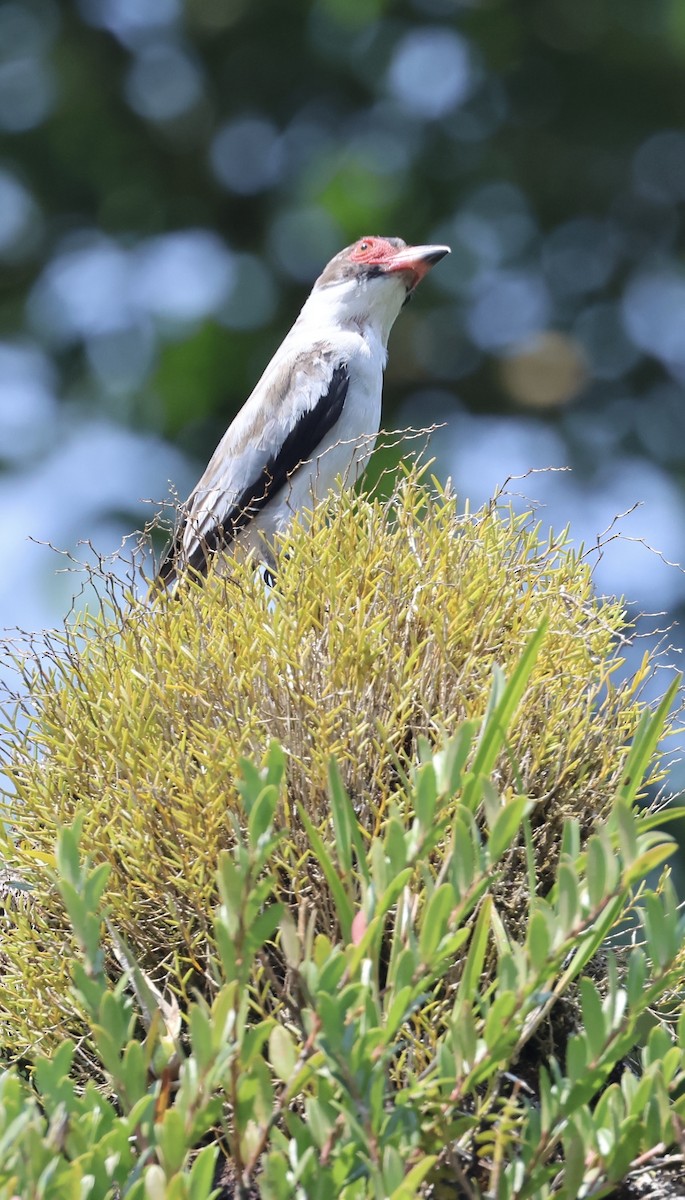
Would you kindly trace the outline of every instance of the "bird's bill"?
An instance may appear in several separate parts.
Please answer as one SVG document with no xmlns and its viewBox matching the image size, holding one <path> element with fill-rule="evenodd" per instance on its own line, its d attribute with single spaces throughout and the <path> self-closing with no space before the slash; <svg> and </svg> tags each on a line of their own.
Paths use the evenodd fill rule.
<svg viewBox="0 0 685 1200">
<path fill-rule="evenodd" d="M 384 273 L 407 272 L 413 276 L 412 287 L 416 285 L 431 269 L 435 265 L 451 252 L 450 247 L 445 245 L 422 245 L 420 246 L 408 246 L 397 251 L 393 256 L 382 264 Z"/>
</svg>

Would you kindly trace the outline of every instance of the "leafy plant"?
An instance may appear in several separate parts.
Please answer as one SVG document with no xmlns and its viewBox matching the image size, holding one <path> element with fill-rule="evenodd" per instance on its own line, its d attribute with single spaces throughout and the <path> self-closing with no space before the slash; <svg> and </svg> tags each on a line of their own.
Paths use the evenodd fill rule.
<svg viewBox="0 0 685 1200">
<path fill-rule="evenodd" d="M 475 730 L 467 725 L 438 752 L 425 745 L 410 787 L 411 825 L 394 813 L 368 848 L 334 762 L 330 774 L 332 845 L 327 845 L 308 822 L 314 858 L 333 889 L 343 937 L 334 941 L 310 928 L 298 932 L 285 905 L 274 901 L 280 841 L 274 822 L 287 764 L 275 743 L 261 772 L 245 762 L 240 789 L 245 817 L 219 867 L 213 1000 L 193 1002 L 182 1022 L 126 951 L 129 966 L 113 984 L 106 975 L 101 900 L 110 868 L 83 866 L 77 853 L 83 822 L 62 832 L 57 847 L 58 886 L 79 946 L 70 971 L 97 1068 L 106 1080 L 109 1099 L 90 1080 L 82 1091 L 71 1076 L 74 1043 L 64 1042 L 51 1059 L 38 1059 L 31 1085 L 9 1070 L 0 1081 L 0 1196 L 208 1198 L 213 1192 L 218 1142 L 228 1156 L 233 1195 L 248 1196 L 252 1187 L 271 1200 L 417 1196 L 429 1179 L 450 1177 L 466 1196 L 493 1195 L 504 1198 L 601 1196 L 628 1173 L 634 1160 L 674 1141 L 685 1110 L 685 1017 L 674 1026 L 653 1014 L 682 976 L 682 928 L 671 886 L 647 889 L 643 877 L 668 857 L 672 844 L 619 795 L 610 816 L 579 854 L 578 826 L 567 825 L 557 879 L 548 896 L 532 900 L 523 942 L 508 936 L 493 897 L 503 858 L 517 838 L 530 803 L 520 797 L 491 806 L 483 830 L 474 819 L 473 802 L 493 781 L 467 765 Z M 551 1054 L 535 1073 L 525 1058 L 537 1031 L 579 982 L 579 1022 L 561 1059 Z M 621 957 L 609 951 L 601 989 L 584 971 L 605 944 L 607 935 L 630 914 L 640 922 L 645 940 Z M 502 712 L 513 718 L 516 674 L 479 729 L 479 748 L 505 735 Z M 266 972 L 275 970 L 274 937 L 286 972 L 273 1015 L 258 1017 Z M 663 710 L 642 732 L 652 738 L 663 721 Z M 444 837 L 447 847 L 436 872 L 433 850 Z M 490 945 L 494 946 L 494 972 L 483 971 Z M 625 1058 L 640 1043 L 640 1065 Z"/>
<path fill-rule="evenodd" d="M 342 914 L 331 873 L 323 877 L 311 854 L 313 828 L 325 842 L 329 823 L 329 762 L 333 756 L 357 817 L 362 846 L 384 834 L 387 822 L 412 823 L 408 781 L 421 745 L 443 745 L 460 729 L 465 748 L 481 729 L 470 760 L 464 796 L 470 810 L 524 796 L 531 802 L 521 835 L 507 852 L 496 900 L 507 928 L 516 935 L 532 889 L 546 894 L 554 881 L 564 821 L 578 821 L 581 845 L 620 787 L 628 748 L 646 709 L 639 697 L 648 663 L 629 682 L 614 683 L 627 623 L 621 603 L 596 600 L 588 564 L 559 537 L 542 537 L 538 524 L 497 505 L 462 517 L 453 494 L 434 491 L 411 474 L 387 503 L 345 496 L 318 508 L 310 525 L 296 526 L 284 551 L 276 602 L 255 579 L 250 564 L 232 563 L 230 573 L 152 609 L 119 597 L 56 636 L 20 666 L 25 678 L 23 702 L 7 716 L 0 751 L 8 781 L 0 840 L 8 876 L 30 892 L 32 913 L 12 916 L 12 934 L 5 947 L 2 1039 L 7 1053 L 16 1057 L 79 1031 L 67 1000 L 71 934 L 48 877 L 58 829 L 82 813 L 84 842 L 93 860 L 110 864 L 106 896 L 114 924 L 150 974 L 166 979 L 186 1004 L 198 989 L 206 995 L 219 855 L 232 845 L 241 818 L 238 780 L 242 759 L 259 763 L 273 738 L 287 751 L 286 785 L 278 813 L 280 845 L 279 899 L 297 906 L 296 920 L 336 940 Z M 483 714 L 497 715 L 483 728 Z"/>
<path fill-rule="evenodd" d="M 411 477 L 389 505 L 345 498 L 292 534 L 275 598 L 266 596 L 246 568 L 151 610 L 115 611 L 65 635 L 62 656 L 38 663 L 30 681 L 30 724 L 4 748 L 10 780 L 4 839 L 8 876 L 24 890 L 25 904 L 6 904 L 2 995 L 6 1055 L 20 1061 L 0 1081 L 0 1200 L 22 1197 L 255 1197 L 271 1200 L 370 1200 L 442 1194 L 524 1200 L 603 1196 L 678 1140 L 685 1101 L 685 1020 L 681 1015 L 683 929 L 665 864 L 673 844 L 636 800 L 659 769 L 658 749 L 680 681 L 651 712 L 637 696 L 640 680 L 614 687 L 615 637 L 624 626 L 620 605 L 595 602 L 585 562 L 513 515 L 492 510 L 460 519 L 450 495 L 435 496 Z"/>
</svg>

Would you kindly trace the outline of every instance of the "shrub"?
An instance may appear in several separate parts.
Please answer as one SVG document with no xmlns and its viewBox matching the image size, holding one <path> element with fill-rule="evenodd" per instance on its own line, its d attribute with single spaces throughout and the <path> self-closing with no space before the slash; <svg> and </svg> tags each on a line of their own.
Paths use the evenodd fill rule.
<svg viewBox="0 0 685 1200">
<path fill-rule="evenodd" d="M 648 665 L 629 683 L 613 683 L 626 622 L 621 604 L 594 598 L 588 562 L 528 519 L 496 506 L 459 518 L 454 497 L 409 477 L 388 503 L 344 497 L 317 511 L 310 526 L 296 526 L 284 547 L 277 589 L 268 593 L 245 564 L 148 607 L 116 604 L 53 638 L 51 657 L 24 666 L 29 696 L 5 740 L 9 789 L 3 838 L 8 874 L 29 892 L 30 904 L 9 911 L 3 949 L 5 1054 L 32 1063 L 41 1048 L 54 1052 L 60 1067 L 35 1069 L 44 1117 L 11 1072 L 3 1084 L 38 1145 L 52 1146 L 54 1120 L 41 1078 L 62 1079 L 71 1128 L 89 1125 L 88 1152 L 80 1135 L 53 1156 L 60 1169 L 93 1174 L 92 1155 L 119 1164 L 97 1182 L 138 1195 L 190 1194 L 191 1150 L 224 1126 L 235 1195 L 355 1197 L 416 1195 L 444 1175 L 467 1196 L 594 1196 L 627 1173 L 635 1158 L 673 1140 L 681 1111 L 682 1031 L 653 1014 L 667 1011 L 682 970 L 681 933 L 670 883 L 647 889 L 644 879 L 671 851 L 652 818 L 632 811 L 646 771 L 659 772 L 656 748 L 677 683 L 653 716 L 638 696 Z M 74 841 L 61 834 L 61 891 L 55 888 L 54 840 L 78 816 L 80 841 L 95 874 L 78 866 Z M 128 1157 L 101 1150 L 95 1095 L 114 1139 L 133 1139 Z M 632 923 L 645 930 L 644 945 L 620 952 L 605 943 Z M 93 915 L 102 898 L 108 919 Z"/>
<path fill-rule="evenodd" d="M 125 949 L 128 966 L 115 985 L 105 976 L 100 901 L 110 873 L 108 863 L 89 869 L 79 863 L 77 838 L 83 822 L 61 834 L 57 848 L 58 887 L 80 951 L 71 968 L 76 1003 L 85 1017 L 91 1052 L 116 1101 L 104 1097 L 91 1081 L 81 1090 L 71 1077 L 73 1042 L 36 1062 L 33 1089 L 8 1070 L 0 1080 L 0 1197 L 68 1197 L 209 1200 L 219 1142 L 225 1147 L 224 1196 L 325 1200 L 408 1199 L 440 1181 L 466 1197 L 531 1198 L 597 1196 L 676 1139 L 685 1110 L 685 1018 L 673 1029 L 653 1014 L 682 973 L 682 929 L 671 888 L 634 892 L 648 870 L 663 861 L 672 847 L 618 795 L 612 814 L 578 855 L 578 825 L 566 824 L 556 882 L 545 899 L 531 899 L 524 942 L 508 937 L 494 899 L 496 880 L 531 806 L 523 796 L 493 805 L 482 834 L 473 815 L 488 790 L 489 775 L 465 768 L 469 738 L 461 733 L 417 768 L 409 795 L 415 816 L 408 829 L 396 810 L 367 853 L 352 805 L 333 766 L 330 795 L 334 852 L 314 833 L 312 855 L 330 885 L 342 934 L 334 941 L 310 927 L 299 932 L 284 903 L 276 901 L 283 834 L 274 828 L 287 762 L 274 743 L 263 772 L 246 766 L 242 784 L 245 825 L 219 863 L 212 1001 L 191 1003 L 184 1024 Z M 567 1042 L 564 1059 L 549 1053 L 534 1071 L 519 1066 L 536 1031 L 580 978 L 579 1026 Z M 609 935 L 629 914 L 640 921 L 646 944 L 633 946 L 622 971 L 609 953 L 601 990 L 583 971 Z M 475 762 L 483 766 L 504 732 L 515 689 L 510 684 L 485 724 Z M 264 1013 L 264 978 L 273 971 L 272 938 L 279 944 L 286 970 L 265 985 L 280 999 L 275 1013 Z M 637 772 L 659 728 L 658 719 L 643 727 L 628 764 Z M 621 1061 L 642 1040 L 639 1069 Z M 497 963 L 491 975 L 484 971 L 490 937 Z M 438 841 L 445 846 L 437 876 L 431 861 Z M 449 987 L 455 960 L 460 961 L 459 983 Z"/>
</svg>

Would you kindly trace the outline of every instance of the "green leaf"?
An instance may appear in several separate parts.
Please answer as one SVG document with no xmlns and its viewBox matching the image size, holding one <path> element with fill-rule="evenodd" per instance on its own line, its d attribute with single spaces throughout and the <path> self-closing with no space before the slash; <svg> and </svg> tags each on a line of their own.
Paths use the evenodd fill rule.
<svg viewBox="0 0 685 1200">
<path fill-rule="evenodd" d="M 286 754 L 282 746 L 276 739 L 272 739 L 267 750 L 266 761 L 266 779 L 267 783 L 275 788 L 279 791 L 284 779 L 286 768 Z"/>
<path fill-rule="evenodd" d="M 525 983 L 526 964 L 521 959 L 520 955 L 513 952 L 513 949 L 503 949 L 498 945 L 499 956 L 497 967 L 498 990 L 515 992 Z M 496 923 L 496 917 L 493 915 L 493 928 Z"/>
<path fill-rule="evenodd" d="M 240 1059 L 242 1067 L 248 1068 L 254 1058 L 263 1056 L 263 1049 L 270 1035 L 275 1023 L 273 1018 L 268 1018 L 255 1025 L 251 1025 L 245 1030 L 242 1041 Z"/>
<path fill-rule="evenodd" d="M 646 878 L 649 873 L 656 870 L 679 849 L 675 839 L 662 842 L 643 853 L 639 853 L 623 876 L 624 886 L 630 887 Z"/>
<path fill-rule="evenodd" d="M 492 864 L 496 863 L 511 846 L 517 835 L 522 821 L 529 806 L 528 798 L 524 796 L 517 796 L 510 800 L 500 812 L 491 830 L 488 842 L 488 848 Z"/>
<path fill-rule="evenodd" d="M 286 1157 L 280 1152 L 273 1151 L 266 1156 L 260 1180 L 260 1189 L 264 1200 L 292 1200 L 293 1192 L 289 1178 L 290 1165 Z M 196 1200 L 202 1200 L 199 1196 Z"/>
<path fill-rule="evenodd" d="M 456 904 L 456 898 L 451 884 L 444 883 L 435 890 L 431 896 L 424 913 L 419 940 L 419 951 L 422 960 L 426 965 L 430 965 L 441 940 L 448 930 L 448 923 L 450 915 Z"/>
<path fill-rule="evenodd" d="M 251 808 L 248 819 L 248 837 L 250 845 L 255 849 L 260 842 L 271 828 L 278 798 L 278 790 L 272 786 L 266 786 L 255 801 Z"/>
<path fill-rule="evenodd" d="M 104 862 L 91 869 L 86 877 L 84 889 L 84 901 L 92 915 L 99 909 L 102 896 L 111 872 L 110 863 Z"/>
<path fill-rule="evenodd" d="M 636 821 L 630 806 L 626 801 L 618 797 L 613 806 L 610 825 L 617 832 L 620 851 L 625 866 L 629 868 L 637 856 L 638 851 Z"/>
<path fill-rule="evenodd" d="M 329 791 L 336 843 L 336 849 L 343 874 L 349 876 L 352 868 L 351 848 L 355 852 L 357 868 L 364 882 L 370 886 L 371 880 L 366 855 L 366 850 L 361 828 L 353 807 L 342 781 L 336 761 L 331 758 L 328 765 Z"/>
<path fill-rule="evenodd" d="M 159 1164 L 152 1164 L 146 1168 L 144 1175 L 145 1194 L 145 1200 L 168 1200 L 167 1179 L 165 1172 Z"/>
<path fill-rule="evenodd" d="M 571 861 L 576 861 L 580 854 L 580 828 L 577 820 L 569 818 L 564 821 L 560 850 L 560 859 L 567 859 Z"/>
<path fill-rule="evenodd" d="M 478 722 L 470 719 L 461 723 L 455 735 L 448 740 L 441 750 L 435 752 L 432 760 L 439 794 L 451 797 L 455 795 L 459 790 L 462 784 L 462 774 L 472 747 L 473 741 L 478 729 Z"/>
<path fill-rule="evenodd" d="M 215 937 L 217 948 L 221 962 L 222 973 L 227 983 L 237 978 L 237 959 L 234 933 L 231 929 L 228 922 L 224 919 L 225 908 L 216 914 L 215 921 Z"/>
<path fill-rule="evenodd" d="M 572 1121 L 563 1135 L 564 1161 L 563 1176 L 564 1200 L 570 1200 L 581 1195 L 582 1186 L 585 1174 L 586 1148 L 585 1140 Z"/>
<path fill-rule="evenodd" d="M 527 687 L 548 628 L 548 619 L 544 618 L 540 625 L 530 638 L 508 682 L 484 720 L 469 779 L 464 788 L 463 802 L 472 812 L 480 797 L 479 777 L 490 777 L 519 703 Z M 498 692 L 498 680 L 496 674 L 493 686 L 493 696 Z"/>
<path fill-rule="evenodd" d="M 628 1001 L 630 1008 L 637 1008 L 641 1001 L 646 979 L 646 960 L 644 952 L 641 947 L 632 947 L 629 952 L 628 961 L 628 966 L 625 978 Z"/>
<path fill-rule="evenodd" d="M 595 835 L 590 839 L 587 849 L 587 878 L 589 898 L 591 906 L 595 908 L 604 900 L 608 875 L 607 858 L 611 853 L 611 849 L 600 837 Z"/>
<path fill-rule="evenodd" d="M 316 940 L 315 948 L 317 961 L 320 967 L 319 980 L 319 991 L 333 994 L 337 992 L 342 978 L 348 969 L 347 959 L 339 947 L 331 948 L 331 944 L 323 935 L 319 935 Z M 327 956 L 323 958 L 324 948 Z"/>
<path fill-rule="evenodd" d="M 74 1042 L 66 1039 L 57 1049 L 51 1058 L 39 1057 L 35 1063 L 34 1074 L 34 1081 L 46 1113 L 49 1117 L 60 1104 L 69 1112 L 74 1105 L 75 1099 L 74 1083 L 69 1074 L 71 1070 L 74 1054 Z M 0 1110 L 3 1110 L 3 1098 L 0 1093 Z"/>
<path fill-rule="evenodd" d="M 660 969 L 666 968 L 672 960 L 677 950 L 677 943 L 673 936 L 675 932 L 661 897 L 647 891 L 639 911 L 645 929 L 647 953 Z"/>
<path fill-rule="evenodd" d="M 408 1172 L 400 1186 L 391 1193 L 389 1200 L 415 1200 L 421 1185 L 437 1161 L 437 1156 L 426 1156 Z"/>
<path fill-rule="evenodd" d="M 569 933 L 576 924 L 580 914 L 580 903 L 577 876 L 572 866 L 567 862 L 561 861 L 557 877 L 558 899 L 558 912 L 564 933 Z"/>
<path fill-rule="evenodd" d="M 81 868 L 79 848 L 83 825 L 83 815 L 79 815 L 73 822 L 71 826 L 63 828 L 58 835 L 56 847 L 56 860 L 59 874 L 63 880 L 71 884 L 73 888 L 78 889 L 81 883 Z"/>
<path fill-rule="evenodd" d="M 584 1036 L 575 1033 L 568 1040 L 566 1051 L 566 1069 L 569 1080 L 572 1084 L 577 1084 L 586 1078 L 588 1062 L 588 1045 Z"/>
<path fill-rule="evenodd" d="M 208 1016 L 199 1003 L 191 1005 L 189 1013 L 189 1020 L 192 1048 L 201 1071 L 208 1066 L 214 1057 L 214 1048 L 212 1043 L 211 1026 Z"/>
<path fill-rule="evenodd" d="M 208 1145 L 203 1148 L 195 1159 L 188 1178 L 188 1200 L 212 1200 L 220 1195 L 220 1189 L 213 1189 L 212 1186 L 218 1149 L 217 1145 Z"/>
<path fill-rule="evenodd" d="M 479 986 L 482 976 L 490 929 L 493 900 L 489 893 L 483 900 L 477 917 L 458 989 L 455 1005 L 455 1010 L 465 1002 L 471 1003 L 479 991 Z"/>
<path fill-rule="evenodd" d="M 282 918 L 284 907 L 283 903 L 279 902 L 270 905 L 253 919 L 246 936 L 246 950 L 252 956 L 267 942 L 272 940 Z"/>
<path fill-rule="evenodd" d="M 627 758 L 617 796 L 630 807 L 635 800 L 666 724 L 667 717 L 681 686 L 682 677 L 679 673 L 674 679 L 654 712 L 645 710 L 642 715 Z"/>
<path fill-rule="evenodd" d="M 297 968 L 302 960 L 303 950 L 295 923 L 292 916 L 286 907 L 282 914 L 280 922 L 281 947 L 288 966 L 292 968 Z"/>
<path fill-rule="evenodd" d="M 645 1118 L 645 1129 L 647 1144 L 651 1146 L 657 1146 L 662 1140 L 662 1120 L 661 1107 L 658 1095 L 652 1094 L 648 1100 Z"/>
<path fill-rule="evenodd" d="M 517 1036 L 519 1022 L 512 1022 L 512 1018 L 519 1008 L 517 995 L 512 991 L 506 991 L 499 994 L 494 1001 L 485 1021 L 484 1034 L 484 1039 L 491 1053 L 501 1055 L 502 1051 L 501 1042 L 507 1043 Z"/>
<path fill-rule="evenodd" d="M 372 944 L 377 940 L 383 927 L 382 917 L 378 915 L 360 929 L 360 936 L 353 942 L 353 946 L 348 954 L 347 963 L 349 975 L 354 977 L 359 969 L 362 960 L 370 956 Z"/>
<path fill-rule="evenodd" d="M 669 808 L 660 808 L 656 811 L 640 810 L 639 817 L 639 829 L 641 833 L 653 830 L 662 831 L 664 825 L 682 820 L 685 816 L 685 806 L 679 797 L 670 803 Z"/>
<path fill-rule="evenodd" d="M 283 1025 L 277 1024 L 272 1028 L 269 1040 L 269 1060 L 276 1074 L 283 1082 L 288 1083 L 292 1080 L 298 1057 L 297 1049 L 289 1032 Z"/>
<path fill-rule="evenodd" d="M 399 991 L 404 987 L 411 988 L 418 968 L 418 955 L 412 946 L 407 946 L 399 951 L 393 959 L 390 977 L 395 988 Z"/>
<path fill-rule="evenodd" d="M 328 782 L 332 821 L 335 839 L 337 857 L 341 872 L 346 876 L 350 875 L 352 868 L 353 829 L 356 819 L 353 809 L 343 783 L 338 766 L 334 758 L 330 758 L 328 765 Z"/>
<path fill-rule="evenodd" d="M 404 869 L 407 864 L 407 843 L 405 831 L 401 821 L 397 816 L 393 815 L 387 823 L 384 834 L 383 849 L 388 862 L 389 870 L 394 873 Z"/>
<path fill-rule="evenodd" d="M 534 970 L 539 973 L 546 966 L 551 947 L 551 937 L 547 918 L 543 912 L 539 910 L 533 912 L 529 922 L 527 940 L 529 956 Z"/>
<path fill-rule="evenodd" d="M 251 1061 L 249 1071 L 241 1073 L 238 1080 L 237 1124 L 241 1131 L 246 1129 L 248 1122 L 266 1123 L 273 1113 L 274 1095 L 272 1078 L 266 1061 L 260 1057 L 254 1057 Z"/>
<path fill-rule="evenodd" d="M 236 994 L 239 984 L 234 980 L 230 980 L 220 989 L 212 1001 L 211 1010 L 211 1024 L 212 1040 L 215 1052 L 219 1051 L 229 1038 L 234 1041 L 238 1034 L 234 1026 L 234 1015 L 236 1004 Z"/>
<path fill-rule="evenodd" d="M 113 1075 L 125 1092 L 125 1111 L 127 1111 L 145 1095 L 147 1090 L 147 1065 L 144 1048 L 141 1042 L 132 1040 L 128 1044 L 124 1052 L 118 1074 Z"/>
<path fill-rule="evenodd" d="M 585 977 L 579 981 L 583 1018 L 584 1035 L 587 1039 L 592 1059 L 599 1060 L 603 1051 L 606 1041 L 608 1032 L 608 1023 L 602 1007 L 602 1002 L 596 987 L 589 978 Z"/>
<path fill-rule="evenodd" d="M 548 1070 L 542 1065 L 539 1074 L 540 1133 L 546 1138 L 557 1116 L 558 1108 L 558 1100 L 552 1089 L 552 1085 Z"/>
<path fill-rule="evenodd" d="M 235 935 L 238 929 L 240 913 L 245 903 L 245 888 L 243 876 L 232 856 L 227 850 L 220 854 L 218 877 L 219 887 L 224 909 L 221 917 L 226 921 L 229 933 Z"/>
<path fill-rule="evenodd" d="M 472 1070 L 476 1054 L 478 1042 L 478 1033 L 472 1007 L 467 1001 L 460 1006 L 459 1012 L 453 1019 L 451 1038 L 455 1056 L 455 1064 L 458 1074 L 468 1073 Z"/>
<path fill-rule="evenodd" d="M 395 993 L 385 997 L 387 1009 L 385 1017 L 384 1028 L 386 1043 L 390 1043 L 395 1037 L 401 1026 L 408 1016 L 414 1005 L 414 989 L 409 986 L 404 986 Z"/>
<path fill-rule="evenodd" d="M 502 798 L 500 791 L 491 778 L 481 777 L 479 785 L 481 796 L 481 802 L 483 809 L 487 828 L 491 829 L 503 808 Z"/>
<path fill-rule="evenodd" d="M 241 757 L 239 761 L 240 771 L 240 776 L 237 782 L 237 787 L 242 799 L 245 811 L 249 815 L 254 804 L 264 788 L 265 780 L 265 772 L 261 770 L 249 759 Z"/>
<path fill-rule="evenodd" d="M 162 1121 L 157 1122 L 155 1126 L 156 1141 L 161 1152 L 161 1163 L 167 1175 L 171 1176 L 181 1169 L 185 1158 L 187 1148 L 183 1117 L 176 1107 L 166 1109 Z"/>
<path fill-rule="evenodd" d="M 337 916 L 341 926 L 344 942 L 349 943 L 351 939 L 352 922 L 354 918 L 354 907 L 345 892 L 336 868 L 328 852 L 320 834 L 311 821 L 303 805 L 298 801 L 297 805 L 299 815 L 310 842 L 316 859 L 323 872 L 334 899 Z"/>
<path fill-rule="evenodd" d="M 383 1183 L 389 1195 L 402 1185 L 404 1178 L 404 1164 L 403 1159 L 398 1150 L 391 1144 L 387 1144 L 383 1151 L 382 1169 Z"/>
<path fill-rule="evenodd" d="M 450 875 L 458 895 L 462 896 L 469 892 L 473 883 L 477 868 L 476 846 L 480 851 L 479 834 L 471 814 L 459 806 L 456 812 L 452 830 L 452 843 L 450 869 Z"/>
<path fill-rule="evenodd" d="M 111 1035 L 108 1030 L 95 1023 L 92 1026 L 92 1035 L 97 1051 L 103 1066 L 115 1081 L 119 1082 L 121 1062 L 121 1052 L 118 1043 Z"/>
<path fill-rule="evenodd" d="M 585 930 L 578 942 L 568 965 L 564 970 L 563 977 L 565 984 L 577 977 L 591 959 L 598 951 L 603 942 L 622 914 L 624 906 L 623 896 L 617 896 L 605 906 L 590 929 Z"/>
<path fill-rule="evenodd" d="M 332 1107 L 313 1097 L 308 1097 L 305 1102 L 305 1110 L 308 1126 L 312 1133 L 318 1147 L 321 1148 L 329 1137 L 336 1117 L 336 1112 Z"/>
<path fill-rule="evenodd" d="M 93 1020 L 97 1020 L 100 1008 L 101 1000 L 106 987 L 101 976 L 93 977 L 88 973 L 80 960 L 75 960 L 71 967 L 71 972 L 75 990 L 83 1006 Z"/>
<path fill-rule="evenodd" d="M 422 764 L 417 770 L 415 775 L 413 793 L 413 805 L 417 821 L 422 829 L 426 830 L 430 829 L 434 821 L 437 798 L 437 781 L 432 762 Z"/>
</svg>

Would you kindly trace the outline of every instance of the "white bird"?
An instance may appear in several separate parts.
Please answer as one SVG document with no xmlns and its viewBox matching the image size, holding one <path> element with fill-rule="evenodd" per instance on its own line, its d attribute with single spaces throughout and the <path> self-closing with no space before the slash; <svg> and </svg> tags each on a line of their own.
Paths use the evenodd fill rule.
<svg viewBox="0 0 685 1200">
<path fill-rule="evenodd" d="M 169 586 L 183 572 L 204 575 L 213 556 L 233 546 L 248 554 L 251 550 L 272 570 L 274 566 L 273 536 L 285 530 L 296 512 L 312 509 L 341 478 L 346 487 L 354 484 L 367 464 L 380 426 L 382 381 L 390 329 L 417 284 L 451 249 L 443 245 L 407 246 L 400 238 L 365 237 L 338 253 L 319 276 L 296 322 L 220 442 L 203 475 L 181 511 L 173 542 L 159 570 L 158 583 Z"/>
</svg>

